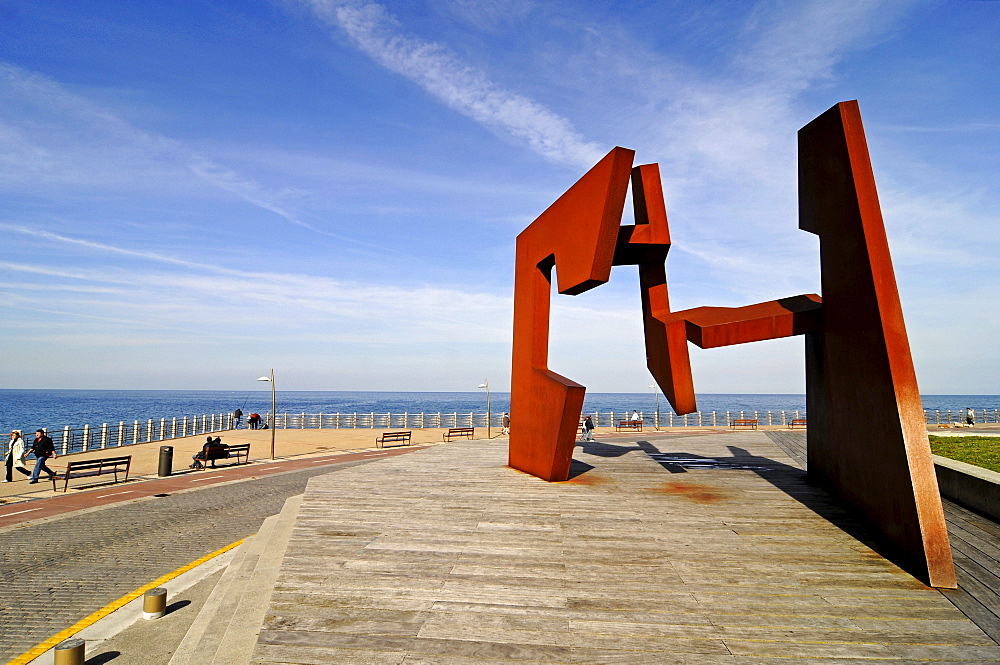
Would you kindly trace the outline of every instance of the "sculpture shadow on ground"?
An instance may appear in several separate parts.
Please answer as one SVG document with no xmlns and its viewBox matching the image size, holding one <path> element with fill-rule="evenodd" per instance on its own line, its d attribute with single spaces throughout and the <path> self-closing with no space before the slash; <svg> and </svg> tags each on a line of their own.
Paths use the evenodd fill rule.
<svg viewBox="0 0 1000 665">
<path fill-rule="evenodd" d="M 882 553 L 891 562 L 900 566 L 900 559 L 892 549 L 886 554 L 888 544 L 877 537 L 876 532 L 862 517 L 854 514 L 823 489 L 810 483 L 803 469 L 765 456 L 756 455 L 741 447 L 727 445 L 730 455 L 712 457 L 676 450 L 661 450 L 646 439 L 627 444 L 614 444 L 595 441 L 577 443 L 582 453 L 603 458 L 619 458 L 631 452 L 643 452 L 671 474 L 687 474 L 701 470 L 740 470 L 751 471 L 814 513 L 864 545 Z M 582 475 L 595 467 L 579 460 L 573 459 L 571 477 Z"/>
</svg>

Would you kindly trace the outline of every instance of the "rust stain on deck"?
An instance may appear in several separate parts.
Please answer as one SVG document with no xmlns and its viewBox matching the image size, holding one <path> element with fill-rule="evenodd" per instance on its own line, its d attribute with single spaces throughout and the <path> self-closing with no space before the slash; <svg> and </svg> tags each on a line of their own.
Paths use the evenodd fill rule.
<svg viewBox="0 0 1000 665">
<path fill-rule="evenodd" d="M 572 478 L 570 478 L 563 482 L 591 486 L 596 486 L 605 484 L 608 482 L 606 478 L 590 473 L 585 473 Z"/>
<path fill-rule="evenodd" d="M 729 498 L 726 493 L 710 486 L 696 483 L 684 482 L 667 482 L 655 487 L 647 489 L 651 492 L 685 497 L 696 503 L 707 504 L 715 503 Z"/>
</svg>

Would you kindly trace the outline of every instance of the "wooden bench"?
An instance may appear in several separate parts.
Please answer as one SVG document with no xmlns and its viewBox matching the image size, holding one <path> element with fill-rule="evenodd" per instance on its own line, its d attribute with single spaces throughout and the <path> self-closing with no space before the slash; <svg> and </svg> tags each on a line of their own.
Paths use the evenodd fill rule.
<svg viewBox="0 0 1000 665">
<path fill-rule="evenodd" d="M 53 491 L 56 491 L 56 480 L 64 480 L 64 493 L 68 488 L 68 483 L 70 479 L 99 476 L 107 474 L 114 474 L 114 482 L 118 482 L 118 473 L 124 473 L 123 480 L 127 480 L 130 465 L 131 455 L 108 458 L 71 461 L 63 472 L 55 472 L 51 477 L 53 485 Z"/>
<path fill-rule="evenodd" d="M 384 448 L 386 443 L 391 442 L 397 442 L 397 445 L 406 446 L 410 446 L 412 431 L 398 431 L 396 432 L 386 432 L 376 439 L 376 444 L 378 448 Z"/>
<path fill-rule="evenodd" d="M 623 429 L 631 429 L 639 431 L 642 431 L 642 424 L 643 424 L 641 420 L 626 420 L 624 421 L 619 421 L 615 428 L 617 432 Z"/>
<path fill-rule="evenodd" d="M 447 432 L 443 433 L 443 440 L 449 442 L 454 438 L 461 437 L 465 437 L 469 439 L 474 439 L 474 427 L 462 427 L 460 428 L 450 428 Z"/>
<path fill-rule="evenodd" d="M 792 429 L 799 427 L 803 428 L 807 427 L 807 419 L 803 418 L 801 419 L 795 419 L 791 420 L 788 426 L 791 430 Z"/>
<path fill-rule="evenodd" d="M 201 460 L 204 469 L 207 462 L 211 462 L 211 468 L 216 468 L 215 460 L 224 459 L 236 459 L 236 464 L 240 464 L 241 457 L 244 464 L 248 462 L 250 443 L 246 444 L 240 444 L 229 446 L 223 449 L 214 449 L 210 450 L 205 460 Z"/>
<path fill-rule="evenodd" d="M 739 427 L 745 427 L 750 428 L 756 430 L 758 426 L 758 419 L 735 419 L 731 421 L 731 426 L 734 430 Z"/>
</svg>

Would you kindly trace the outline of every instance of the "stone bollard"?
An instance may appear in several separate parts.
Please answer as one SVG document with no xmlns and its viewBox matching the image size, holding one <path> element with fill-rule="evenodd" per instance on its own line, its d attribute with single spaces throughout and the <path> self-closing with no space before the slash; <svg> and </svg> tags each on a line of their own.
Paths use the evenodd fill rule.
<svg viewBox="0 0 1000 665">
<path fill-rule="evenodd" d="M 149 590 L 145 593 L 143 600 L 143 618 L 147 620 L 157 619 L 165 615 L 166 607 L 166 598 L 167 590 L 162 587 Z"/>
<path fill-rule="evenodd" d="M 64 641 L 55 646 L 54 651 L 54 661 L 55 665 L 84 665 L 85 647 L 85 640 L 78 638 L 72 638 Z"/>
</svg>

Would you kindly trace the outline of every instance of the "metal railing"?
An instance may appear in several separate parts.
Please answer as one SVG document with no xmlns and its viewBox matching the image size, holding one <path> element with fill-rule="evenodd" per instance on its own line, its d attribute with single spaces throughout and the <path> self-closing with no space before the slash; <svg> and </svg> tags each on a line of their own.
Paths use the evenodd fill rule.
<svg viewBox="0 0 1000 665">
<path fill-rule="evenodd" d="M 232 428 L 232 414 L 208 414 L 167 418 L 160 418 L 157 422 L 150 418 L 145 421 L 134 420 L 131 424 L 121 420 L 116 424 L 105 423 L 98 427 L 85 425 L 81 428 L 71 428 L 67 426 L 62 429 L 48 432 L 58 453 L 65 454 L 180 438 L 184 437 L 223 431 Z"/>
<path fill-rule="evenodd" d="M 86 425 L 80 428 L 67 427 L 49 432 L 58 453 L 63 454 L 175 439 L 184 437 L 233 430 L 233 414 L 206 414 L 110 424 L 105 423 L 98 427 Z M 502 413 L 462 412 L 447 412 L 391 413 L 387 412 L 317 413 L 279 413 L 275 419 L 270 413 L 263 415 L 262 424 L 280 429 L 407 429 L 469 427 L 486 427 L 488 418 L 491 427 L 502 427 Z M 787 411 L 729 410 L 693 413 L 681 416 L 672 413 L 639 413 L 647 427 L 728 427 L 736 419 L 757 419 L 760 425 L 787 426 L 794 420 L 806 418 L 806 412 L 798 410 Z M 967 418 L 964 410 L 924 410 L 924 417 L 928 424 L 964 424 Z M 612 427 L 621 421 L 629 419 L 631 412 L 595 411 L 582 414 L 591 416 L 596 427 Z M 1000 409 L 981 409 L 975 411 L 975 423 L 1000 423 Z"/>
</svg>

